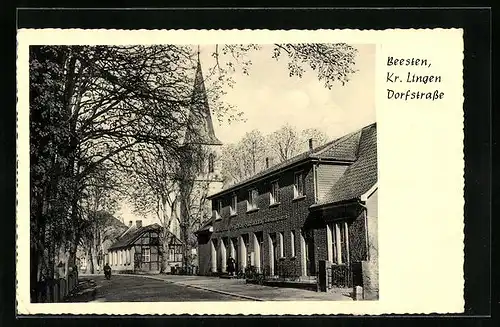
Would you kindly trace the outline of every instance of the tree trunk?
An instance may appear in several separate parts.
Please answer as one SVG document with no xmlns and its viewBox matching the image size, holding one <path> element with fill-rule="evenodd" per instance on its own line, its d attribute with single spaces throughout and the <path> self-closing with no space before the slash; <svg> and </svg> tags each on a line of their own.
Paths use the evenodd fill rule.
<svg viewBox="0 0 500 327">
<path fill-rule="evenodd" d="M 168 258 L 169 254 L 169 249 L 167 237 L 166 238 L 163 234 L 161 248 L 161 262 L 160 273 L 166 274 L 171 272 L 171 269 Z"/>
<path fill-rule="evenodd" d="M 39 253 L 36 247 L 32 246 L 30 249 L 30 290 L 31 302 L 34 303 L 38 302 L 38 297 L 39 289 L 38 285 L 39 265 Z"/>
<path fill-rule="evenodd" d="M 97 253 L 97 252 L 94 246 L 91 250 L 92 254 L 92 265 L 94 269 L 95 272 L 99 266 L 98 262 Z"/>
<path fill-rule="evenodd" d="M 78 240 L 72 240 L 70 243 L 68 257 L 68 267 L 72 267 L 75 271 L 79 268 L 76 265 L 76 256 L 78 244 Z"/>
<path fill-rule="evenodd" d="M 189 231 L 186 223 L 182 223 L 181 226 L 181 234 L 183 245 L 183 268 L 187 268 L 190 263 L 189 260 L 190 252 L 189 235 Z"/>
<path fill-rule="evenodd" d="M 94 262 L 92 254 L 92 250 L 90 247 L 87 251 L 87 267 L 86 272 L 89 274 L 93 274 L 95 273 L 94 266 Z"/>
</svg>

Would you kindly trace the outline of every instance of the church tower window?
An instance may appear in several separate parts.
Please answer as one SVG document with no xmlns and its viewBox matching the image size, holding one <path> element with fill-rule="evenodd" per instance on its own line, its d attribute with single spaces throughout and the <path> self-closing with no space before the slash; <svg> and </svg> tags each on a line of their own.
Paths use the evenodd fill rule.
<svg viewBox="0 0 500 327">
<path fill-rule="evenodd" d="M 210 153 L 208 157 L 208 171 L 209 173 L 213 173 L 214 171 L 214 161 L 215 157 L 213 153 Z"/>
</svg>

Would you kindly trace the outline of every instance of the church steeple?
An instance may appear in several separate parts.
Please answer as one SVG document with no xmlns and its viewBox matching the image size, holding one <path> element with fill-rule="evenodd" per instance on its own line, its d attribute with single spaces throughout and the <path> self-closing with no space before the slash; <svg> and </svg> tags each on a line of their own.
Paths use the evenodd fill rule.
<svg viewBox="0 0 500 327">
<path fill-rule="evenodd" d="M 222 143 L 215 135 L 214 129 L 205 86 L 201 65 L 199 54 L 199 47 L 198 50 L 198 57 L 193 89 L 191 100 L 190 117 L 192 131 L 188 130 L 188 134 L 186 137 L 188 142 L 192 142 L 201 143 L 209 145 L 222 145 Z"/>
</svg>

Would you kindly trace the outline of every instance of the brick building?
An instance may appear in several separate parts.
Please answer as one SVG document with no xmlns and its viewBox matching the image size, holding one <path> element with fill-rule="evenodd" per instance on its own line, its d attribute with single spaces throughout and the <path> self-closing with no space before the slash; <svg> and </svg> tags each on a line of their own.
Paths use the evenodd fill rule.
<svg viewBox="0 0 500 327">
<path fill-rule="evenodd" d="M 225 273 L 227 260 L 230 256 L 235 259 L 238 269 L 243 270 L 250 266 L 267 275 L 316 276 L 320 259 L 332 263 L 333 283 L 364 284 L 378 291 L 377 218 L 377 164 L 376 125 L 375 123 L 319 147 L 314 147 L 311 140 L 309 151 L 273 166 L 243 181 L 210 196 L 213 212 L 212 216 L 196 234 L 198 238 L 199 270 L 201 274 Z"/>
</svg>

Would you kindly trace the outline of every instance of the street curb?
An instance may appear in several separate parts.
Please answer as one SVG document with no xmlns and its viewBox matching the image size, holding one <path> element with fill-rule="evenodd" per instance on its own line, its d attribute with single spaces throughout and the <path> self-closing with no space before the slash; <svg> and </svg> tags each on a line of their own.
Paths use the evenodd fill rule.
<svg viewBox="0 0 500 327">
<path fill-rule="evenodd" d="M 223 291 L 204 287 L 195 285 L 186 284 L 181 282 L 171 281 L 160 278 L 154 276 L 146 275 L 124 274 L 118 274 L 121 276 L 127 276 L 136 277 L 138 276 L 155 280 L 162 281 L 166 283 L 174 284 L 197 289 L 208 291 L 225 295 L 235 297 L 251 300 L 256 301 L 263 301 L 265 300 L 259 298 L 233 293 Z"/>
</svg>

